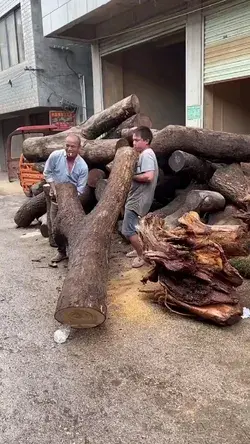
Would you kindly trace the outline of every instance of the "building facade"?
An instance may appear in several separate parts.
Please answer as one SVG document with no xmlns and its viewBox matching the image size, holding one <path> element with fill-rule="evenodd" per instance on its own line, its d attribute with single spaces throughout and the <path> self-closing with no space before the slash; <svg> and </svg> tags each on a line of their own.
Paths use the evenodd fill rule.
<svg viewBox="0 0 250 444">
<path fill-rule="evenodd" d="M 91 55 L 90 45 L 80 42 L 76 44 L 66 39 L 50 38 L 44 38 L 43 34 L 41 4 L 41 0 L 1 0 L 0 5 L 0 171 L 6 171 L 6 143 L 8 135 L 18 127 L 26 125 L 36 125 L 49 124 L 49 110 L 70 110 L 75 112 L 78 120 L 82 120 L 93 114 L 93 97 Z"/>
<path fill-rule="evenodd" d="M 246 0 L 163 0 L 126 0 L 122 1 L 110 0 L 60 0 L 50 1 L 42 0 L 44 35 L 91 43 L 93 72 L 94 96 L 94 107 L 97 111 L 131 93 L 139 94 L 142 112 L 149 114 L 156 129 L 172 123 L 218 130 L 249 133 L 249 115 L 250 49 L 250 1 Z"/>
</svg>

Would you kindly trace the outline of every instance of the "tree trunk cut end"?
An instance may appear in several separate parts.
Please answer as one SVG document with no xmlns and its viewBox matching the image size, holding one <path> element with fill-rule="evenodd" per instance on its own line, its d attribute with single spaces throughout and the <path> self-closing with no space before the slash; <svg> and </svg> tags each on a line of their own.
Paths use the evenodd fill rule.
<svg viewBox="0 0 250 444">
<path fill-rule="evenodd" d="M 78 329 L 82 329 L 93 328 L 99 326 L 105 322 L 106 316 L 105 311 L 106 313 L 105 307 L 101 308 L 101 306 L 99 311 L 95 308 L 79 307 L 66 307 L 68 308 L 59 309 L 55 314 L 55 319 L 62 324 L 70 325 L 73 328 Z"/>
</svg>

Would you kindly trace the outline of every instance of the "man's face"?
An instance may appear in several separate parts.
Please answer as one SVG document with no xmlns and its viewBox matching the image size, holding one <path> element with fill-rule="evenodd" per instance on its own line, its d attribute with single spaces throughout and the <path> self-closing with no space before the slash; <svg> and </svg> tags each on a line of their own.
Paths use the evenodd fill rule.
<svg viewBox="0 0 250 444">
<path fill-rule="evenodd" d="M 66 139 L 66 141 L 65 148 L 67 157 L 70 158 L 74 159 L 79 153 L 80 149 L 80 145 L 78 140 L 76 137 L 72 136 L 68 136 Z"/>
<path fill-rule="evenodd" d="M 140 153 L 141 152 L 146 148 L 148 147 L 148 141 L 143 140 L 140 136 L 141 135 L 133 134 L 133 146 L 136 151 Z"/>
</svg>

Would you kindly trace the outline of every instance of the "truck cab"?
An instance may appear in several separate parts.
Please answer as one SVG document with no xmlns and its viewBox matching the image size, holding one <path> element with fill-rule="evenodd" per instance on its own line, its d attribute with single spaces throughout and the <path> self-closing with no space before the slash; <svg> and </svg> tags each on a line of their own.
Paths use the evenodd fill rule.
<svg viewBox="0 0 250 444">
<path fill-rule="evenodd" d="M 8 178 L 10 182 L 20 179 L 19 180 L 25 194 L 30 197 L 32 195 L 31 190 L 31 186 L 43 180 L 43 165 L 28 162 L 24 157 L 22 153 L 22 146 L 25 139 L 32 137 L 41 137 L 58 133 L 61 131 L 56 125 L 39 125 L 35 126 L 29 126 L 19 127 L 8 136 L 7 143 L 7 148 L 6 152 L 7 156 L 7 164 Z"/>
</svg>

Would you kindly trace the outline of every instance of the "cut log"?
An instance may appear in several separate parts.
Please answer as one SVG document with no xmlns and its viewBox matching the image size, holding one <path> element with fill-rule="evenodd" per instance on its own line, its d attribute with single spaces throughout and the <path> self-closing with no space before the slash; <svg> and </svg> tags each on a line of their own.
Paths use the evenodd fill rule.
<svg viewBox="0 0 250 444">
<path fill-rule="evenodd" d="M 96 188 L 97 183 L 100 179 L 104 179 L 106 176 L 105 172 L 104 171 L 100 169 L 95 168 L 89 171 L 88 180 L 88 186 L 91 188 Z"/>
<path fill-rule="evenodd" d="M 112 161 L 118 148 L 128 145 L 127 139 L 96 140 L 88 141 L 82 138 L 82 145 L 81 149 L 80 154 L 88 164 L 106 164 Z M 40 161 L 45 161 L 53 151 L 63 148 L 63 145 L 58 145 L 57 141 L 51 138 L 55 136 L 44 136 L 46 137 L 37 138 L 37 137 L 26 139 L 23 144 L 23 154 L 28 160 L 37 162 Z"/>
<path fill-rule="evenodd" d="M 210 214 L 208 218 L 208 225 L 241 225 L 245 226 L 244 222 L 240 219 L 240 215 L 239 210 L 236 206 L 231 205 L 227 205 L 224 210 Z"/>
<path fill-rule="evenodd" d="M 175 212 L 165 218 L 166 226 L 173 227 L 178 225 L 179 218 L 190 211 L 195 211 L 199 213 L 199 214 L 215 212 L 220 210 L 224 208 L 226 203 L 225 198 L 219 193 L 211 191 L 205 190 L 204 191 L 200 190 L 193 190 L 188 193 L 185 201 L 183 205 Z"/>
<path fill-rule="evenodd" d="M 97 202 L 99 202 L 107 186 L 108 180 L 106 179 L 100 179 L 97 184 L 95 190 L 95 195 Z"/>
<path fill-rule="evenodd" d="M 135 95 L 130 95 L 106 109 L 94 115 L 87 120 L 82 126 L 81 133 L 84 138 L 89 139 L 95 139 L 103 134 L 120 125 L 121 123 L 140 111 L 140 106 L 138 97 Z"/>
<path fill-rule="evenodd" d="M 32 197 L 25 201 L 23 205 L 21 206 L 17 212 L 14 217 L 14 220 L 17 226 L 18 227 L 27 228 L 35 219 L 39 219 L 40 217 L 46 213 L 46 201 L 44 193 L 40 193 L 39 195 Z"/>
<path fill-rule="evenodd" d="M 149 128 L 152 128 L 152 123 L 151 119 L 147 116 L 143 114 L 139 113 L 134 115 L 123 122 L 116 128 L 107 133 L 108 134 L 104 137 L 107 138 L 122 138 L 121 134 L 123 129 L 128 129 L 141 126 L 145 126 Z"/>
<path fill-rule="evenodd" d="M 121 133 L 121 137 L 126 139 L 131 147 L 132 145 L 133 147 L 133 135 L 135 131 L 137 128 L 137 126 L 130 128 L 126 128 L 122 129 Z M 151 129 L 153 136 L 154 137 L 158 134 L 159 130 L 153 129 Z"/>
<path fill-rule="evenodd" d="M 195 190 L 200 190 L 204 189 L 205 186 L 192 182 L 184 189 L 176 190 L 176 196 L 172 201 L 162 208 L 158 209 L 154 211 L 154 215 L 156 215 L 163 218 L 168 216 L 174 213 L 184 204 L 186 199 L 189 192 Z M 178 190 L 178 195 L 177 193 Z"/>
<path fill-rule="evenodd" d="M 41 181 L 37 183 L 36 183 L 30 187 L 31 192 L 33 196 L 35 196 L 43 192 L 43 187 L 45 183 L 45 180 L 43 180 Z"/>
<path fill-rule="evenodd" d="M 203 183 L 207 182 L 212 176 L 215 170 L 213 164 L 208 162 L 193 155 L 182 151 L 177 149 L 170 157 L 168 161 L 169 165 L 172 170 L 177 173 L 182 172 L 188 172 L 193 178 L 197 179 L 198 182 Z"/>
<path fill-rule="evenodd" d="M 98 326 L 104 322 L 106 317 L 106 289 L 107 285 L 109 253 L 111 236 L 130 187 L 134 169 L 136 155 L 130 147 L 124 147 L 117 151 L 113 168 L 105 191 L 99 203 L 91 213 L 85 217 L 75 189 L 72 184 L 63 184 L 57 185 L 58 214 L 56 222 L 57 232 L 65 237 L 68 243 L 69 264 L 68 271 L 56 308 L 55 317 L 58 321 L 76 328 L 86 328 Z"/>
<path fill-rule="evenodd" d="M 45 162 L 36 162 L 34 163 L 33 164 L 33 168 L 34 170 L 39 172 L 42 173 L 43 173 L 45 165 Z"/>
<path fill-rule="evenodd" d="M 241 285 L 243 280 L 237 271 L 229 263 L 220 245 L 214 242 L 211 229 L 208 230 L 206 225 L 201 222 L 197 213 L 189 213 L 184 217 L 180 219 L 180 226 L 174 229 L 168 229 L 165 225 L 164 220 L 152 215 L 141 219 L 139 226 L 139 233 L 143 247 L 144 258 L 155 265 L 153 269 L 142 281 L 150 280 L 154 282 L 159 281 L 165 290 L 164 297 L 166 305 L 170 303 L 185 309 L 201 318 L 212 321 L 220 325 L 229 325 L 240 320 L 241 310 L 235 288 Z"/>
<path fill-rule="evenodd" d="M 170 125 L 157 133 L 152 142 L 152 148 L 158 156 L 159 155 L 170 156 L 175 150 L 181 150 L 197 156 L 217 162 L 221 161 L 225 163 L 240 162 L 250 162 L 250 136 L 216 131 L 205 129 Z"/>
<path fill-rule="evenodd" d="M 246 177 L 245 177 L 239 164 L 232 164 L 225 167 L 219 168 L 216 170 L 209 183 L 210 187 L 215 190 L 219 192 L 227 199 L 231 202 L 236 204 L 239 208 L 246 208 L 246 202 L 250 200 L 250 197 L 248 189 L 248 181 Z"/>
<path fill-rule="evenodd" d="M 48 222 L 47 213 L 45 214 L 39 218 L 40 226 L 40 231 L 43 237 L 45 238 L 49 238 Z"/>
</svg>

